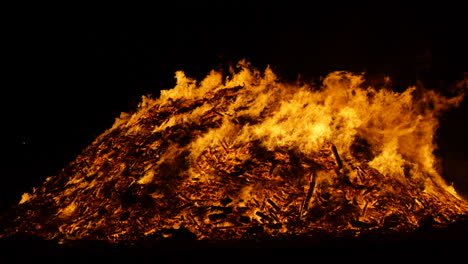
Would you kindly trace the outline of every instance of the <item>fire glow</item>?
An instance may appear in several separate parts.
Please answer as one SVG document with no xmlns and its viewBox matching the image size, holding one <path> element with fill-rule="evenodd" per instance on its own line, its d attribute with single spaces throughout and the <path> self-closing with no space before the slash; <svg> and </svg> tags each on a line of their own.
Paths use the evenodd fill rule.
<svg viewBox="0 0 468 264">
<path fill-rule="evenodd" d="M 429 219 L 437 226 L 441 227 L 457 220 L 459 216 L 468 214 L 468 204 L 441 176 L 439 162 L 433 151 L 437 149 L 435 138 L 441 114 L 452 107 L 457 107 L 463 99 L 466 80 L 458 85 L 459 91 L 450 98 L 419 87 L 411 87 L 400 93 L 385 87 L 372 87 L 366 84 L 363 75 L 346 72 L 333 72 L 326 76 L 319 88 L 307 83 L 296 84 L 282 82 L 268 66 L 262 73 L 245 61 L 240 61 L 227 76 L 213 69 L 200 83 L 181 72 L 176 73 L 176 87 L 161 91 L 160 97 L 155 99 L 144 96 L 135 113 L 124 113 L 68 166 L 57 175 L 49 177 L 43 185 L 24 195 L 16 208 L 19 214 L 7 217 L 10 224 L 2 236 L 23 233 L 63 242 L 82 239 L 93 239 L 114 242 L 138 240 L 147 237 L 166 238 L 182 227 L 199 239 L 221 240 L 263 237 L 312 236 L 319 231 L 333 235 L 350 234 L 357 236 L 367 232 L 412 232 Z"/>
</svg>

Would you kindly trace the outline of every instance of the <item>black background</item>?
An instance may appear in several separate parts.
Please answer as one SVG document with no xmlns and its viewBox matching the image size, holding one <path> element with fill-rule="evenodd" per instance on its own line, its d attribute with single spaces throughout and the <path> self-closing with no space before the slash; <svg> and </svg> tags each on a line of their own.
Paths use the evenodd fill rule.
<svg viewBox="0 0 468 264">
<path fill-rule="evenodd" d="M 30 192 L 32 187 L 39 186 L 47 176 L 55 174 L 70 162 L 97 136 L 109 128 L 120 113 L 132 111 L 138 104 L 142 95 L 151 94 L 157 97 L 160 89 L 169 89 L 175 86 L 174 72 L 181 69 L 189 76 L 200 80 L 212 69 L 225 66 L 244 58 L 262 71 L 268 64 L 281 79 L 294 80 L 300 75 L 305 79 L 319 77 L 336 70 L 365 72 L 373 76 L 390 76 L 396 89 L 404 89 L 419 79 L 429 88 L 445 91 L 457 80 L 462 80 L 468 71 L 466 31 L 468 27 L 464 14 L 462 1 L 451 3 L 417 3 L 409 4 L 404 1 L 378 1 L 374 4 L 350 2 L 345 4 L 334 2 L 329 4 L 309 2 L 302 4 L 253 5 L 234 1 L 228 4 L 214 6 L 201 6 L 197 4 L 154 7 L 135 10 L 106 8 L 100 11 L 87 8 L 12 8 L 3 10 L 1 31 L 3 47 L 1 51 L 2 73 L 2 153 L 1 188 L 2 210 L 19 201 L 23 192 Z M 467 102 L 445 114 L 442 118 L 437 140 L 440 147 L 437 154 L 443 158 L 444 177 L 461 193 L 468 196 L 467 119 Z"/>
</svg>

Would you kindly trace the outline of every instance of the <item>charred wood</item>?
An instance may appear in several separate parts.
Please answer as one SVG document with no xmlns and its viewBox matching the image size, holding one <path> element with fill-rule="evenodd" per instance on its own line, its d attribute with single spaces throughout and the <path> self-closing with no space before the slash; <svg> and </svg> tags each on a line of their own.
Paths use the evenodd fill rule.
<svg viewBox="0 0 468 264">
<path fill-rule="evenodd" d="M 308 212 L 313 194 L 315 189 L 316 181 L 317 176 L 315 171 L 313 171 L 310 175 L 309 183 L 309 187 L 305 198 L 302 204 L 300 211 L 300 215 L 302 218 L 303 214 L 304 214 Z"/>
</svg>

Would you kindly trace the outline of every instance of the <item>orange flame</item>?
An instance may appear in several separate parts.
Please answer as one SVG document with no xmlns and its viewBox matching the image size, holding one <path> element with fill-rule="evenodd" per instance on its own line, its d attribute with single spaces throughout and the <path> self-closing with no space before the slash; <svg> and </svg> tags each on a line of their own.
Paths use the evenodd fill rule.
<svg viewBox="0 0 468 264">
<path fill-rule="evenodd" d="M 306 84 L 298 85 L 281 82 L 268 66 L 264 72 L 257 71 L 246 60 L 238 62 L 237 69 L 231 69 L 231 76 L 225 79 L 220 71 L 212 71 L 205 79 L 198 83 L 180 71 L 176 73 L 177 84 L 173 89 L 161 91 L 161 97 L 155 100 L 144 97 L 139 110 L 136 114 L 118 119 L 112 129 L 123 124 L 137 134 L 139 115 L 144 114 L 146 109 L 155 104 L 162 106 L 176 100 L 199 99 L 213 96 L 216 90 L 238 86 L 243 86 L 236 99 L 226 103 L 227 107 L 218 110 L 224 117 L 222 125 L 209 131 L 190 144 L 191 158 L 196 159 L 202 151 L 211 146 L 219 145 L 221 140 L 235 146 L 241 146 L 258 139 L 269 151 L 279 148 L 295 149 L 305 154 L 315 152 L 331 142 L 335 145 L 345 163 L 354 159 L 352 150 L 357 141 L 365 142 L 371 155 L 368 164 L 386 176 L 395 178 L 403 182 L 411 181 L 429 189 L 431 184 L 436 184 L 456 195 L 455 190 L 442 179 L 434 151 L 437 147 L 435 139 L 441 113 L 449 108 L 458 106 L 463 99 L 465 93 L 459 92 L 455 97 L 447 98 L 433 91 L 413 86 L 402 92 L 396 92 L 383 87 L 365 86 L 363 74 L 358 74 L 342 71 L 330 73 L 324 78 L 322 87 L 316 87 Z M 197 122 L 200 116 L 215 106 L 203 104 L 188 115 L 174 115 L 166 122 L 154 128 L 154 133 L 183 122 Z M 240 127 L 231 120 L 245 118 L 260 121 Z M 249 159 L 245 154 L 241 159 Z M 467 83 L 459 83 L 461 87 Z"/>
</svg>

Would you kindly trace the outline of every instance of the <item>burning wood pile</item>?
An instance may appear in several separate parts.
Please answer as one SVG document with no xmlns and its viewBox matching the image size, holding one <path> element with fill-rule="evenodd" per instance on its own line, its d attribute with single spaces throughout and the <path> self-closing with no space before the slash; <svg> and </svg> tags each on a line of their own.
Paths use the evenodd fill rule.
<svg viewBox="0 0 468 264">
<path fill-rule="evenodd" d="M 335 236 L 348 235 L 357 236 L 370 232 L 411 232 L 430 220 L 436 227 L 443 227 L 468 213 L 468 205 L 451 186 L 447 186 L 436 170 L 435 145 L 432 139 L 436 129 L 438 113 L 461 102 L 463 94 L 450 98 L 412 88 L 402 93 L 364 86 L 363 77 L 341 72 L 330 74 L 320 89 L 305 85 L 290 85 L 279 82 L 269 68 L 262 74 L 245 62 L 241 62 L 224 81 L 221 73 L 214 71 L 200 83 L 188 78 L 181 72 L 176 73 L 177 85 L 173 90 L 162 91 L 159 99 L 143 98 L 139 108 L 132 114 L 122 114 L 110 129 L 104 132 L 68 166 L 29 193 L 24 194 L 20 203 L 1 219 L 4 229 L 0 236 L 7 237 L 17 234 L 26 234 L 63 242 L 78 240 L 101 240 L 111 242 L 133 241 L 170 237 L 183 228 L 200 240 L 232 240 L 310 236 L 320 232 Z"/>
</svg>

